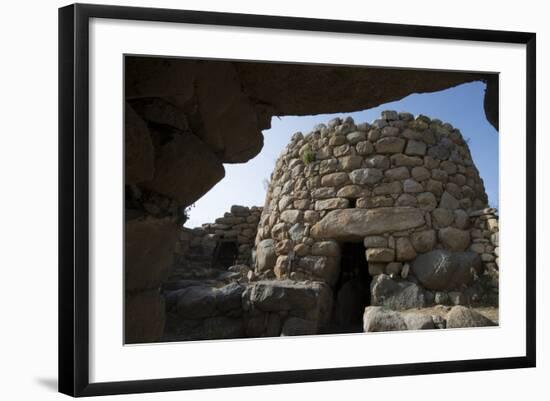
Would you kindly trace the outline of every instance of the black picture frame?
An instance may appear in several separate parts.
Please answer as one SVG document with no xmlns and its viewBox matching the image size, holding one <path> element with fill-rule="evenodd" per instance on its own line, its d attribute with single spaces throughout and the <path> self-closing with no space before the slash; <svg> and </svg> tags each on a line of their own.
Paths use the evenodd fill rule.
<svg viewBox="0 0 550 401">
<path fill-rule="evenodd" d="M 72 396 L 86 396 L 242 386 L 411 375 L 535 367 L 536 362 L 536 196 L 535 179 L 536 151 L 536 37 L 533 33 L 394 24 L 196 11 L 80 4 L 74 4 L 59 9 L 59 391 Z M 88 111 L 89 81 L 88 76 L 89 46 L 89 22 L 91 18 L 150 21 L 343 33 L 522 44 L 526 46 L 526 131 L 527 135 L 526 194 L 526 308 L 526 355 L 519 357 L 355 367 L 269 372 L 114 382 L 89 383 L 89 268 L 88 264 L 89 248 L 89 154 Z"/>
</svg>

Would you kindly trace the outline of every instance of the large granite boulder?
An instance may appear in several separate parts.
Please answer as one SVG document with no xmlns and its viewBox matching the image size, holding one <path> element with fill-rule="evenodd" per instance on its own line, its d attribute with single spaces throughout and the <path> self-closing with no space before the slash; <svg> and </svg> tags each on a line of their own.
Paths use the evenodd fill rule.
<svg viewBox="0 0 550 401">
<path fill-rule="evenodd" d="M 408 312 L 401 314 L 404 320 L 408 330 L 417 330 L 436 329 L 434 322 L 431 315 L 415 312 Z"/>
<path fill-rule="evenodd" d="M 268 270 L 272 270 L 275 265 L 277 260 L 277 256 L 275 250 L 275 243 L 273 239 L 265 239 L 258 244 L 256 248 L 256 266 L 258 272 L 262 272 Z"/>
<path fill-rule="evenodd" d="M 127 102 L 125 108 L 125 178 L 126 184 L 133 184 L 153 179 L 154 171 L 154 148 L 150 133 L 146 123 L 134 110 Z"/>
<path fill-rule="evenodd" d="M 428 304 L 424 290 L 416 284 L 409 281 L 398 279 L 394 280 L 385 274 L 380 274 L 375 277 L 371 283 L 371 305 L 384 306 L 391 309 L 399 310 L 424 307 Z"/>
<path fill-rule="evenodd" d="M 176 310 L 179 316 L 183 319 L 199 319 L 209 317 L 216 315 L 216 296 L 215 291 L 212 287 L 200 285 L 202 286 L 192 286 L 178 291 L 178 298 L 176 306 Z"/>
<path fill-rule="evenodd" d="M 445 250 L 438 249 L 427 253 L 419 255 L 412 264 L 412 271 L 424 287 L 431 290 L 440 290 L 462 289 L 470 285 L 476 274 L 480 272 L 482 267 L 480 256 L 474 252 L 452 252 Z"/>
<path fill-rule="evenodd" d="M 244 311 L 249 314 L 275 312 L 285 312 L 292 316 L 307 320 L 315 321 L 319 330 L 325 326 L 330 319 L 333 301 L 332 290 L 328 284 L 321 282 L 299 282 L 288 280 L 267 280 L 253 283 L 249 285 L 242 295 Z"/>
<path fill-rule="evenodd" d="M 242 308 L 242 294 L 245 289 L 244 285 L 233 282 L 224 286 L 217 288 L 204 283 L 183 288 L 168 294 L 167 299 L 168 306 L 182 319 L 202 319 L 225 314 L 231 311 L 240 311 Z"/>
<path fill-rule="evenodd" d="M 462 230 L 457 228 L 451 227 L 446 227 L 439 230 L 438 235 L 440 242 L 444 245 L 446 249 L 453 251 L 464 251 L 469 247 L 470 243 L 470 232 L 466 230 Z"/>
<path fill-rule="evenodd" d="M 363 328 L 364 332 L 375 332 L 394 331 L 407 330 L 406 324 L 400 313 L 377 306 L 370 306 L 365 309 L 363 316 Z"/>
<path fill-rule="evenodd" d="M 263 137 L 261 130 L 269 127 L 269 117 L 265 113 L 262 106 L 251 99 L 243 87 L 234 63 L 211 61 L 182 60 L 150 57 L 129 57 L 126 61 L 126 81 L 125 94 L 141 115 L 148 118 L 152 122 L 190 132 L 202 140 L 221 161 L 229 163 L 245 162 L 257 154 L 263 146 Z M 188 122 L 182 126 L 181 120 Z"/>
<path fill-rule="evenodd" d="M 468 308 L 464 306 L 454 306 L 449 312 L 447 316 L 447 328 L 456 328 L 477 327 L 496 326 L 497 324 L 491 320 L 480 313 L 472 309 Z"/>
<path fill-rule="evenodd" d="M 253 283 L 249 286 L 243 295 L 246 303 L 266 312 L 273 311 L 280 311 L 298 309 L 310 309 L 320 304 L 327 299 L 331 297 L 332 293 L 328 285 L 318 282 L 297 282 L 289 280 L 267 280 Z"/>
<path fill-rule="evenodd" d="M 158 146 L 156 152 L 154 176 L 151 180 L 141 183 L 144 188 L 168 196 L 183 205 L 189 205 L 196 201 L 225 176 L 224 166 L 210 148 L 194 135 L 185 133 L 180 135 L 174 135 L 171 140 Z"/>
<path fill-rule="evenodd" d="M 323 281 L 331 285 L 336 284 L 339 276 L 340 267 L 339 266 L 339 257 L 325 256 L 307 256 L 300 258 L 297 264 L 297 269 L 309 276 L 317 280 Z"/>
<path fill-rule="evenodd" d="M 189 130 L 189 123 L 185 113 L 179 108 L 165 99 L 157 97 L 140 97 L 129 101 L 132 107 L 143 119 L 149 123 L 163 125 L 172 127 L 184 132 Z"/>
<path fill-rule="evenodd" d="M 236 282 L 232 282 L 227 285 L 216 289 L 215 295 L 216 297 L 216 306 L 219 311 L 223 313 L 233 310 L 237 310 L 242 308 L 242 294 L 245 290 L 245 286 L 240 284 Z"/>
</svg>

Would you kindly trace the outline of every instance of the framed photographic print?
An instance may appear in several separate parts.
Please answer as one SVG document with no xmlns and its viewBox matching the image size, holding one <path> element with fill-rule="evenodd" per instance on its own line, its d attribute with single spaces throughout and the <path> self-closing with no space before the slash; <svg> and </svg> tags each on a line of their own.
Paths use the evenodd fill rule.
<svg viewBox="0 0 550 401">
<path fill-rule="evenodd" d="M 65 394 L 83 396 L 531 367 L 535 366 L 535 33 L 193 11 L 77 4 L 59 9 L 60 156 L 59 287 L 59 390 Z"/>
</svg>

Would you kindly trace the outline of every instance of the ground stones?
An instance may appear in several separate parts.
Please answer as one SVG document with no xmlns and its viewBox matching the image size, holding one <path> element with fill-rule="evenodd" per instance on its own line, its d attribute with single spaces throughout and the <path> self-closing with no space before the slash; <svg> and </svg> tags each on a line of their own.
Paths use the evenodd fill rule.
<svg viewBox="0 0 550 401">
<path fill-rule="evenodd" d="M 467 308 L 463 306 L 454 306 L 450 311 L 447 317 L 447 328 L 456 328 L 475 327 L 496 326 L 496 323 L 479 313 L 471 309 Z"/>
<path fill-rule="evenodd" d="M 363 328 L 364 332 L 374 332 L 393 331 L 406 330 L 407 327 L 405 322 L 399 313 L 376 306 L 366 307 L 363 317 Z"/>
<path fill-rule="evenodd" d="M 420 286 L 415 283 L 406 280 L 398 279 L 392 279 L 389 275 L 383 274 L 378 274 L 373 280 L 371 284 L 371 304 L 384 306 L 396 310 L 400 310 L 425 307 L 427 304 L 425 292 Z"/>
<path fill-rule="evenodd" d="M 428 315 L 424 315 L 419 313 L 403 313 L 402 316 L 404 320 L 408 330 L 418 330 L 435 329 L 434 322 L 432 316 Z"/>
<path fill-rule="evenodd" d="M 430 314 L 420 311 L 410 311 L 400 312 L 394 311 L 378 306 L 370 306 L 365 308 L 363 319 L 363 328 L 364 332 L 379 332 L 401 330 L 422 330 L 447 329 L 473 327 L 480 327 L 497 326 L 496 322 L 474 310 L 463 306 L 455 306 L 449 310 L 445 308 L 435 311 Z"/>
</svg>

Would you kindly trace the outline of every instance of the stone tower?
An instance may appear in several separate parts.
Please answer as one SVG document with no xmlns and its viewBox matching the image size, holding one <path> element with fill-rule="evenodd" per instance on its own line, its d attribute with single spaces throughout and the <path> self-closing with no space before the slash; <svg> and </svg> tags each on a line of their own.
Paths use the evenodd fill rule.
<svg viewBox="0 0 550 401">
<path fill-rule="evenodd" d="M 394 309 L 422 307 L 437 303 L 469 304 L 498 302 L 498 217 L 495 209 L 489 209 L 483 181 L 473 162 L 468 145 L 459 131 L 450 124 L 421 115 L 383 111 L 380 118 L 370 123 L 355 124 L 352 118 L 337 118 L 317 126 L 308 134 L 296 133 L 277 161 L 270 182 L 256 237 L 255 271 L 259 278 L 323 281 L 333 289 L 336 304 L 350 298 L 367 305 L 384 305 Z"/>
</svg>

